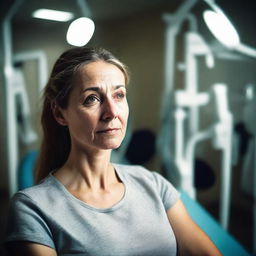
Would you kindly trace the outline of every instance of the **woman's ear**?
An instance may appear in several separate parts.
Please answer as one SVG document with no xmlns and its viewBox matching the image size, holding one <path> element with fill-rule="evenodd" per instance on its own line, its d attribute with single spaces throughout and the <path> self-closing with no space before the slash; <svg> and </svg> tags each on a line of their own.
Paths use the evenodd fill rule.
<svg viewBox="0 0 256 256">
<path fill-rule="evenodd" d="M 55 102 L 53 103 L 52 103 L 51 107 L 53 115 L 55 119 L 59 124 L 63 126 L 67 126 L 68 125 L 66 120 L 65 119 L 61 109 Z"/>
</svg>

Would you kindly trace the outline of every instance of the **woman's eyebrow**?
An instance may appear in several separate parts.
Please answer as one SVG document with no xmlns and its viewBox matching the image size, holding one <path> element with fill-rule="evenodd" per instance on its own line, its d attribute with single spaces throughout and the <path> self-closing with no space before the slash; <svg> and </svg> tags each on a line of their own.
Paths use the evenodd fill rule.
<svg viewBox="0 0 256 256">
<path fill-rule="evenodd" d="M 101 90 L 100 87 L 89 87 L 84 89 L 83 88 L 82 93 L 83 93 L 90 90 L 95 91 L 97 92 Z"/>
<path fill-rule="evenodd" d="M 89 90 L 94 91 L 98 92 L 102 90 L 102 88 L 101 87 L 97 87 L 93 86 L 94 87 L 89 87 L 82 90 L 82 94 L 83 93 L 87 91 L 91 91 Z M 113 90 L 116 90 L 120 88 L 125 88 L 125 85 L 114 85 L 116 86 L 112 86 Z"/>
</svg>

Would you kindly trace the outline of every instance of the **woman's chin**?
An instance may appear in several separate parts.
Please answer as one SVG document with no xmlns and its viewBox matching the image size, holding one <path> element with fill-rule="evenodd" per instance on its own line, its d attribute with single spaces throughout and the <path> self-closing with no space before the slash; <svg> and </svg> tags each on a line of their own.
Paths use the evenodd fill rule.
<svg viewBox="0 0 256 256">
<path fill-rule="evenodd" d="M 115 139 L 108 140 L 102 141 L 100 142 L 98 146 L 103 149 L 107 150 L 111 150 L 119 148 L 123 140 L 124 139 L 117 138 Z"/>
<path fill-rule="evenodd" d="M 102 149 L 109 150 L 113 150 L 119 148 L 121 144 L 121 141 L 111 141 L 113 142 L 104 143 L 100 146 Z"/>
<path fill-rule="evenodd" d="M 103 149 L 108 150 L 113 150 L 119 148 L 121 143 L 117 144 L 113 144 L 105 145 L 101 148 Z"/>
</svg>

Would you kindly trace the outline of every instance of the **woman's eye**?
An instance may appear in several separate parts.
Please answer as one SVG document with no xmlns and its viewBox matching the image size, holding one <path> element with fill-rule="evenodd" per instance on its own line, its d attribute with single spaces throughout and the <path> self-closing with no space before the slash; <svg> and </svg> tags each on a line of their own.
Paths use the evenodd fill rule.
<svg viewBox="0 0 256 256">
<path fill-rule="evenodd" d="M 85 100 L 83 104 L 85 105 L 89 105 L 93 104 L 97 102 L 100 102 L 100 100 L 98 96 L 94 95 L 89 95 L 91 96 L 88 96 Z"/>
<path fill-rule="evenodd" d="M 126 95 L 124 94 L 126 93 L 120 92 L 116 94 L 116 96 L 118 99 L 122 99 L 125 98 Z"/>
</svg>

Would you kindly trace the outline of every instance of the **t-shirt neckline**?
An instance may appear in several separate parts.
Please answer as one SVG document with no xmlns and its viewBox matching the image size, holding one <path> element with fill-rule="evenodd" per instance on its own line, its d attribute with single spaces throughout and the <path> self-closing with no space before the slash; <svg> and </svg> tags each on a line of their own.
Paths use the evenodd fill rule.
<svg viewBox="0 0 256 256">
<path fill-rule="evenodd" d="M 122 174 L 120 173 L 119 166 L 115 165 L 117 164 L 112 164 L 115 170 L 116 174 L 123 184 L 124 186 L 124 193 L 121 199 L 112 206 L 107 208 L 100 208 L 92 206 L 81 200 L 77 198 L 69 192 L 65 186 L 53 175 L 53 173 L 55 170 L 53 171 L 49 174 L 50 178 L 66 196 L 70 198 L 70 200 L 71 200 L 78 203 L 84 207 L 85 207 L 93 211 L 105 213 L 106 212 L 111 212 L 116 210 L 120 208 L 124 203 L 126 199 L 127 195 L 127 185 L 124 181 Z"/>
</svg>

